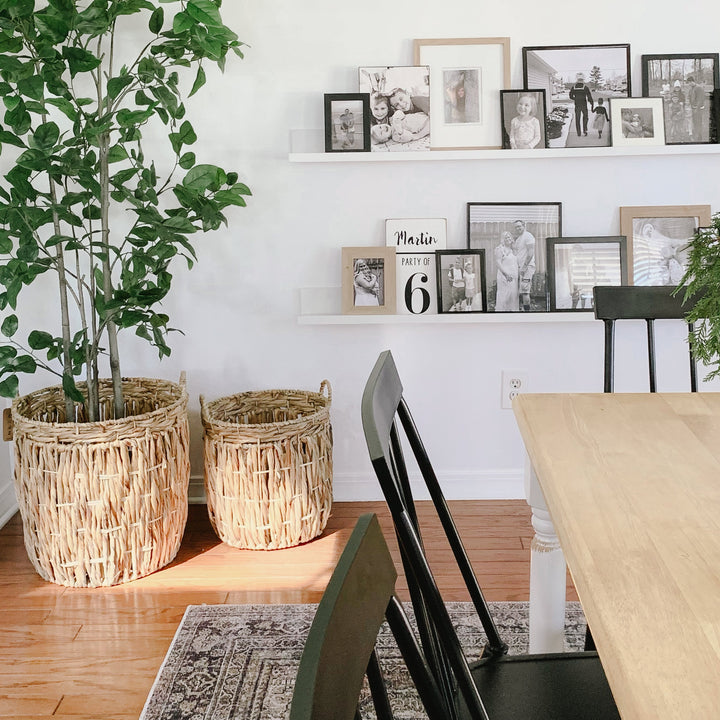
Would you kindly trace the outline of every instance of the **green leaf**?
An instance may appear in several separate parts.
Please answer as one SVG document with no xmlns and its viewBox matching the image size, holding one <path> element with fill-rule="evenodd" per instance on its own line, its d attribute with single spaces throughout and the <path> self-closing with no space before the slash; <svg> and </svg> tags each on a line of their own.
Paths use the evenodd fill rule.
<svg viewBox="0 0 720 720">
<path fill-rule="evenodd" d="M 69 26 L 64 17 L 57 14 L 52 15 L 48 13 L 35 13 L 35 25 L 40 34 L 46 37 L 54 44 L 64 41 L 68 34 L 69 30 Z"/>
<path fill-rule="evenodd" d="M 58 142 L 60 133 L 57 124 L 53 122 L 50 122 L 39 125 L 33 136 L 33 145 L 38 148 L 44 150 L 52 150 Z"/>
<path fill-rule="evenodd" d="M 63 390 L 66 396 L 75 402 L 84 403 L 85 399 L 76 386 L 74 379 L 71 375 L 66 373 L 63 376 L 62 382 Z"/>
<path fill-rule="evenodd" d="M 133 111 L 123 108 L 118 112 L 116 117 L 119 125 L 123 127 L 130 127 L 143 124 L 153 113 L 153 108 L 141 111 Z"/>
<path fill-rule="evenodd" d="M 152 14 L 149 21 L 149 29 L 153 34 L 158 35 L 161 31 L 163 26 L 164 20 L 164 9 L 158 6 Z"/>
<path fill-rule="evenodd" d="M 48 332 L 33 330 L 28 337 L 28 343 L 31 349 L 36 350 L 44 349 L 52 346 L 54 342 L 53 336 Z"/>
<path fill-rule="evenodd" d="M 77 117 L 77 111 L 72 103 L 64 98 L 47 98 L 46 103 L 58 107 L 64 115 L 74 122 Z"/>
<path fill-rule="evenodd" d="M 193 145 L 197 140 L 197 136 L 190 122 L 184 121 L 181 125 L 177 133 L 170 133 L 169 136 L 173 149 L 179 155 L 183 145 Z"/>
<path fill-rule="evenodd" d="M 10 236 L 5 232 L 0 231 L 0 253 L 6 254 L 11 252 L 13 248 L 13 242 Z"/>
<path fill-rule="evenodd" d="M 29 373 L 34 373 L 37 368 L 37 364 L 33 357 L 29 355 L 20 355 L 13 362 L 14 369 L 18 372 Z"/>
<path fill-rule="evenodd" d="M 222 206 L 233 205 L 242 207 L 246 207 L 246 202 L 240 193 L 233 190 L 223 190 L 216 192 L 213 196 L 216 202 Z"/>
<path fill-rule="evenodd" d="M 191 90 L 189 94 L 189 97 L 195 94 L 206 82 L 206 75 L 202 66 L 203 65 L 199 65 L 196 77 Z"/>
<path fill-rule="evenodd" d="M 97 68 L 101 64 L 101 59 L 96 57 L 95 55 L 88 51 L 78 47 L 63 46 L 62 51 L 62 55 L 67 61 L 71 76 L 74 77 L 79 73 L 91 71 Z"/>
<path fill-rule="evenodd" d="M 7 337 L 11 337 L 17 332 L 18 326 L 18 319 L 16 315 L 9 315 L 5 319 L 0 327 L 0 331 L 3 335 Z"/>
<path fill-rule="evenodd" d="M 22 148 L 26 147 L 26 146 L 23 140 L 12 133 L 3 129 L 0 133 L 0 143 L 7 144 Z"/>
<path fill-rule="evenodd" d="M 187 152 L 182 155 L 179 160 L 179 164 L 182 169 L 188 170 L 195 165 L 196 159 L 195 153 L 191 152 Z"/>
<path fill-rule="evenodd" d="M 121 161 L 128 159 L 128 155 L 126 150 L 122 145 L 116 144 L 109 148 L 108 155 L 108 162 L 113 163 Z"/>
<path fill-rule="evenodd" d="M 191 28 L 195 23 L 192 17 L 183 11 L 176 14 L 173 20 L 173 32 L 176 34 L 182 34 Z"/>
<path fill-rule="evenodd" d="M 110 98 L 114 99 L 129 85 L 135 80 L 134 75 L 126 74 L 111 78 L 107 81 L 107 91 Z"/>
<path fill-rule="evenodd" d="M 8 398 L 14 398 L 18 393 L 19 382 L 17 376 L 18 375 L 11 375 L 1 382 L 0 383 L 0 396 Z"/>
<path fill-rule="evenodd" d="M 17 86 L 20 93 L 25 96 L 41 102 L 44 98 L 44 89 L 45 85 L 42 77 L 36 75 L 19 80 Z"/>
<path fill-rule="evenodd" d="M 203 192 L 208 189 L 218 189 L 225 183 L 226 175 L 222 169 L 216 166 L 207 164 L 200 164 L 189 170 L 182 182 L 183 186 L 189 189 L 199 192 Z"/>
<path fill-rule="evenodd" d="M 0 346 L 0 364 L 5 364 L 9 360 L 17 356 L 17 349 L 10 345 Z"/>
<path fill-rule="evenodd" d="M 187 4 L 186 11 L 194 20 L 203 24 L 209 27 L 222 27 L 222 21 L 217 6 L 209 0 L 191 0 Z"/>
</svg>

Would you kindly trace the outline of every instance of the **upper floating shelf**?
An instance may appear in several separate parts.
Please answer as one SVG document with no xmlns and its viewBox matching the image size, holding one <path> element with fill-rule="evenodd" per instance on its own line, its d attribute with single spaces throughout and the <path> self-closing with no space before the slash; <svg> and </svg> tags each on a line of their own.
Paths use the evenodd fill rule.
<svg viewBox="0 0 720 720">
<path fill-rule="evenodd" d="M 319 163 L 348 162 L 416 162 L 462 160 L 531 159 L 642 156 L 665 155 L 709 155 L 720 154 L 720 144 L 682 145 L 667 145 L 627 147 L 552 148 L 529 150 L 492 149 L 480 150 L 441 150 L 394 152 L 340 152 L 324 153 L 324 135 L 322 130 L 291 130 L 290 135 L 290 151 L 288 156 L 289 162 Z"/>
</svg>

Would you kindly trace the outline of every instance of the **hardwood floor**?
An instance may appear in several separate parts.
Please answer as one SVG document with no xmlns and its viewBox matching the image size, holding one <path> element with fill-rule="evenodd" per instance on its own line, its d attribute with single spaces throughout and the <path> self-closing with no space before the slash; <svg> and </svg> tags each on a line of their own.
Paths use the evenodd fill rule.
<svg viewBox="0 0 720 720">
<path fill-rule="evenodd" d="M 228 547 L 216 539 L 208 520 L 205 506 L 192 505 L 183 543 L 174 563 L 150 576 L 118 587 L 94 589 L 69 589 L 41 580 L 26 558 L 19 515 L 0 531 L 0 591 L 3 601 L 0 610 L 2 669 L 0 676 L 0 716 L 24 720 L 51 718 L 136 720 L 187 604 L 292 603 L 317 602 L 359 514 L 377 512 L 396 561 L 397 547 L 384 502 L 335 503 L 327 528 L 320 538 L 299 547 L 275 551 L 246 551 Z M 481 584 L 489 600 L 528 600 L 529 550 L 532 533 L 529 509 L 524 501 L 457 501 L 449 503 Z M 419 509 L 428 554 L 446 600 L 467 600 L 461 579 L 450 560 L 450 552 L 426 502 Z M 406 599 L 406 584 L 401 576 L 397 587 L 400 598 Z M 577 599 L 568 580 L 568 599 Z"/>
</svg>

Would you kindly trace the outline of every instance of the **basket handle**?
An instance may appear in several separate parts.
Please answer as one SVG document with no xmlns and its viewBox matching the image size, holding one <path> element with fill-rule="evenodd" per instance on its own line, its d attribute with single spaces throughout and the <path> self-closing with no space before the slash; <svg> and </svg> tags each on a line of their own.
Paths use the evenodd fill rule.
<svg viewBox="0 0 720 720">
<path fill-rule="evenodd" d="M 331 404 L 332 402 L 332 391 L 330 382 L 326 379 L 321 382 L 319 392 L 322 395 L 325 390 L 327 391 L 328 403 Z"/>
<path fill-rule="evenodd" d="M 184 389 L 186 386 L 186 372 L 184 369 L 180 374 L 179 381 L 179 385 L 181 385 Z"/>
</svg>

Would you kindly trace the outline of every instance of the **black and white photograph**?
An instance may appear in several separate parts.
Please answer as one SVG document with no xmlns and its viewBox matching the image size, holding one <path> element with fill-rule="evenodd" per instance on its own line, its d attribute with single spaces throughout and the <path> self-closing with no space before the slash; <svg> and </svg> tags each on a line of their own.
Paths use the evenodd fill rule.
<svg viewBox="0 0 720 720">
<path fill-rule="evenodd" d="M 503 129 L 503 149 L 541 149 L 547 147 L 546 123 L 546 96 L 544 88 L 539 90 L 504 90 L 500 91 L 502 125 Z"/>
<path fill-rule="evenodd" d="M 621 231 L 628 239 L 628 254 L 631 271 L 630 284 L 646 285 L 676 286 L 684 275 L 687 265 L 687 247 L 699 226 L 709 225 L 711 221 L 711 205 L 679 205 L 677 206 L 628 206 L 620 208 L 620 223 Z"/>
<path fill-rule="evenodd" d="M 562 234 L 562 206 L 560 202 L 548 202 L 491 203 L 474 202 L 467 205 L 467 228 L 468 248 L 485 250 L 487 289 L 487 310 L 493 312 L 546 312 L 548 308 L 546 238 Z"/>
<path fill-rule="evenodd" d="M 439 250 L 435 253 L 436 259 L 437 290 L 438 298 L 438 313 L 474 312 L 472 313 L 484 312 L 486 307 L 485 297 L 486 293 L 484 250 L 461 250 Z"/>
<path fill-rule="evenodd" d="M 612 143 L 613 147 L 622 147 L 660 145 L 665 145 L 665 135 L 662 98 L 633 97 L 614 100 L 611 107 L 611 123 L 613 128 Z"/>
<path fill-rule="evenodd" d="M 395 305 L 396 261 L 394 248 L 380 247 L 342 247 L 342 314 L 395 314 Z"/>
<path fill-rule="evenodd" d="M 510 38 L 504 37 L 487 38 L 454 38 L 414 39 L 414 60 L 417 65 L 427 65 L 430 70 L 432 125 L 430 140 L 432 149 L 501 148 L 500 108 L 498 101 L 498 90 L 510 88 Z"/>
<path fill-rule="evenodd" d="M 605 236 L 601 237 L 547 237 L 548 277 L 550 292 L 550 311 L 590 311 L 594 310 L 593 297 L 593 287 L 597 285 L 609 286 L 626 285 L 628 277 L 627 241 L 625 236 Z"/>
<path fill-rule="evenodd" d="M 611 145 L 609 126 L 610 116 L 609 106 L 615 98 L 629 97 L 631 93 L 630 60 L 630 44 L 611 44 L 607 45 L 541 46 L 523 47 L 523 78 L 525 87 L 545 88 L 548 108 L 547 123 L 548 148 L 577 147 L 602 147 Z"/>
<path fill-rule="evenodd" d="M 370 152 L 370 132 L 369 95 L 356 93 L 324 94 L 325 138 L 325 152 Z"/>
<path fill-rule="evenodd" d="M 666 144 L 701 144 L 715 142 L 713 135 L 714 114 L 713 92 L 720 85 L 718 53 L 695 54 L 641 55 L 643 97 L 663 97 L 665 133 Z"/>
<path fill-rule="evenodd" d="M 371 151 L 413 151 L 430 149 L 430 100 L 429 67 L 420 65 L 418 66 L 366 67 L 359 68 L 359 91 L 370 95 L 370 116 Z"/>
</svg>

